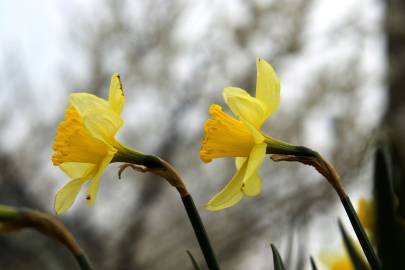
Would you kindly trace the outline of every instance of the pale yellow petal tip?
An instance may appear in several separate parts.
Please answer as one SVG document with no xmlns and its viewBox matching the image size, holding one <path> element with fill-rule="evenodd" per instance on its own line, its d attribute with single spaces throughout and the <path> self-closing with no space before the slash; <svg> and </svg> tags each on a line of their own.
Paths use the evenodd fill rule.
<svg viewBox="0 0 405 270">
<path fill-rule="evenodd" d="M 223 210 L 232 206 L 237 202 L 233 203 L 229 204 L 230 203 L 223 203 L 225 202 L 220 203 L 216 202 L 216 196 L 213 197 L 205 206 L 206 209 L 210 211 L 218 211 Z"/>
<path fill-rule="evenodd" d="M 207 203 L 205 207 L 206 210 L 213 211 L 217 211 L 225 209 L 219 206 L 212 205 L 208 203 Z"/>
<path fill-rule="evenodd" d="M 60 215 L 68 210 L 71 206 L 66 203 L 66 201 L 61 201 L 63 200 L 58 199 L 58 196 L 55 197 L 54 206 L 55 214 Z"/>
<path fill-rule="evenodd" d="M 224 190 L 217 194 L 210 200 L 208 202 L 205 207 L 207 210 L 212 211 L 217 211 L 226 209 L 231 207 L 238 203 L 242 198 L 243 197 L 243 193 L 240 188 L 239 191 L 234 194 L 228 192 L 224 192 Z"/>
<path fill-rule="evenodd" d="M 271 64 L 265 60 L 261 58 L 257 58 L 256 62 L 257 68 L 258 73 L 259 71 L 259 69 L 264 68 L 270 71 L 272 73 L 268 74 L 271 75 L 275 77 L 277 80 L 277 76 L 275 71 Z"/>
<path fill-rule="evenodd" d="M 63 211 L 60 207 L 59 209 L 54 203 L 54 210 L 56 215 L 59 215 L 63 213 Z"/>
<path fill-rule="evenodd" d="M 112 90 L 115 91 L 122 96 L 124 96 L 123 86 L 122 85 L 121 78 L 119 73 L 113 73 L 111 77 L 111 88 L 113 88 Z M 109 90 L 111 91 L 111 89 Z"/>
<path fill-rule="evenodd" d="M 218 195 L 221 194 L 220 192 L 219 194 L 217 194 L 212 198 L 209 200 L 205 206 L 206 209 L 210 211 L 217 211 L 222 210 L 228 207 L 226 203 L 222 202 L 218 203 Z"/>
<path fill-rule="evenodd" d="M 119 73 L 113 73 L 111 79 L 109 92 L 109 96 L 108 100 L 111 108 L 115 113 L 120 114 L 121 114 L 125 101 L 125 97 L 123 88 L 121 80 Z"/>
</svg>

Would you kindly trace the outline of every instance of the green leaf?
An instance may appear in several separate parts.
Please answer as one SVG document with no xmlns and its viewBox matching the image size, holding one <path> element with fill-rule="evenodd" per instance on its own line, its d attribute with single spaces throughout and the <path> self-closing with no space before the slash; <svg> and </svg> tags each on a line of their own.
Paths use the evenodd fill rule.
<svg viewBox="0 0 405 270">
<path fill-rule="evenodd" d="M 188 250 L 186 251 L 192 263 L 193 267 L 194 270 L 200 270 L 200 268 L 197 262 L 190 251 Z"/>
<path fill-rule="evenodd" d="M 405 249 L 405 232 L 403 227 L 397 222 L 398 218 L 396 214 L 396 207 L 394 191 L 394 179 L 401 183 L 404 179 L 398 167 L 398 160 L 389 146 L 385 145 L 382 149 L 377 150 L 375 159 L 374 186 L 376 205 L 376 211 L 377 227 L 376 231 L 377 241 L 377 247 L 382 263 L 383 269 L 405 269 L 405 257 L 403 252 Z"/>
<path fill-rule="evenodd" d="M 271 243 L 271 247 L 273 255 L 274 269 L 277 270 L 285 270 L 285 268 L 283 262 L 279 253 L 276 247 L 272 244 Z"/>
<path fill-rule="evenodd" d="M 364 261 L 354 245 L 352 240 L 348 235 L 341 221 L 339 219 L 338 222 L 339 228 L 343 238 L 344 244 L 349 255 L 351 259 L 353 265 L 356 270 L 368 270 L 370 269 L 366 263 Z"/>
<path fill-rule="evenodd" d="M 310 258 L 310 259 L 312 270 L 318 270 L 317 266 L 315 262 L 315 261 L 311 255 Z"/>
</svg>

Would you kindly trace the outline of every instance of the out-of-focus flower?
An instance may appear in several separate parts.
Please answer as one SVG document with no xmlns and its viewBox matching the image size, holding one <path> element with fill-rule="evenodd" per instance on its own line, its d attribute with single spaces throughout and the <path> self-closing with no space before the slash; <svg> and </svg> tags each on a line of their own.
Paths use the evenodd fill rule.
<svg viewBox="0 0 405 270">
<path fill-rule="evenodd" d="M 276 140 L 263 133 L 260 129 L 263 124 L 270 115 L 278 108 L 280 101 L 280 85 L 279 80 L 275 72 L 269 63 L 262 59 L 256 60 L 257 68 L 256 98 L 251 96 L 244 90 L 234 87 L 225 87 L 223 94 L 225 102 L 237 117 L 236 119 L 223 112 L 221 106 L 216 104 L 211 105 L 209 111 L 212 117 L 204 124 L 205 136 L 203 140 L 200 152 L 201 161 L 208 162 L 215 158 L 230 157 L 236 157 L 236 167 L 237 171 L 228 184 L 216 195 L 207 203 L 207 209 L 212 210 L 220 210 L 231 206 L 237 203 L 244 195 L 251 196 L 257 195 L 260 191 L 261 187 L 261 182 L 258 171 L 266 154 L 266 148 L 269 146 L 284 148 L 289 148 L 288 144 Z"/>
<path fill-rule="evenodd" d="M 355 270 L 355 269 L 351 261 L 349 256 L 345 253 L 328 253 L 324 252 L 320 255 L 320 259 L 322 263 L 326 266 L 328 270 Z"/>
<path fill-rule="evenodd" d="M 86 182 L 90 181 L 86 197 L 88 206 L 92 206 L 96 199 L 97 192 L 99 188 L 100 178 L 108 165 L 117 153 L 128 153 L 130 150 L 119 143 L 114 136 L 123 123 L 121 115 L 125 100 L 119 74 L 112 74 L 108 100 L 102 99 L 94 95 L 87 93 L 75 93 L 71 94 L 68 100 L 69 106 L 66 111 L 64 120 L 59 124 L 52 148 L 54 152 L 52 159 L 53 164 L 57 166 L 69 176 L 72 180 L 59 190 L 56 195 L 54 205 L 55 210 L 59 214 L 70 208 L 82 187 Z M 134 151 L 133 154 L 139 154 Z"/>
<path fill-rule="evenodd" d="M 375 210 L 374 201 L 365 199 L 366 198 L 360 198 L 357 205 L 357 209 L 356 211 L 360 221 L 363 227 L 370 233 L 374 232 L 375 228 Z"/>
</svg>

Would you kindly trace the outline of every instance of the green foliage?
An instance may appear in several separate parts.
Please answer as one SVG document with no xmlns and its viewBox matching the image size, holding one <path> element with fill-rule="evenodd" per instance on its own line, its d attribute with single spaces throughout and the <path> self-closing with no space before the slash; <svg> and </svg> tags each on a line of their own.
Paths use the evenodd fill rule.
<svg viewBox="0 0 405 270">
<path fill-rule="evenodd" d="M 197 262 L 190 251 L 188 250 L 186 251 L 192 263 L 193 267 L 194 270 L 200 270 L 200 268 Z"/>
<path fill-rule="evenodd" d="M 405 269 L 405 257 L 403 253 L 405 249 L 405 230 L 401 221 L 404 198 L 404 179 L 398 158 L 393 147 L 389 144 L 385 144 L 381 149 L 377 150 L 375 159 L 374 188 L 376 204 L 377 222 L 376 234 L 377 238 L 377 247 L 382 263 L 383 269 Z"/>
<path fill-rule="evenodd" d="M 344 243 L 344 244 L 352 262 L 355 269 L 358 270 L 369 270 L 369 268 L 353 244 L 353 242 L 346 231 L 341 221 L 340 220 L 338 221 L 340 232 L 341 232 Z"/>
<path fill-rule="evenodd" d="M 285 270 L 285 268 L 281 257 L 276 247 L 272 244 L 271 243 L 272 254 L 273 252 L 273 257 L 274 269 L 277 270 Z"/>
</svg>

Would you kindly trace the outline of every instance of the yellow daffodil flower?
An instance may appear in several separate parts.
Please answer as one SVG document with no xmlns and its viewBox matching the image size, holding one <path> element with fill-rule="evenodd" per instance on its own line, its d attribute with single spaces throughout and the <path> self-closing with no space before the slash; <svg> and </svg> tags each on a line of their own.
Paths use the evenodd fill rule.
<svg viewBox="0 0 405 270">
<path fill-rule="evenodd" d="M 54 205 L 55 210 L 59 214 L 70 208 L 82 187 L 86 182 L 90 181 L 86 197 L 88 206 L 92 206 L 96 199 L 97 192 L 99 188 L 100 178 L 108 165 L 118 153 L 125 153 L 142 154 L 130 150 L 119 143 L 114 137 L 123 122 L 121 115 L 125 100 L 119 74 L 112 74 L 108 100 L 102 99 L 94 95 L 87 93 L 75 93 L 71 94 L 68 100 L 69 105 L 66 111 L 64 120 L 59 124 L 52 148 L 54 152 L 52 159 L 53 164 L 57 166 L 71 178 L 72 180 L 56 193 Z"/>
<path fill-rule="evenodd" d="M 362 225 L 369 233 L 373 233 L 375 229 L 375 210 L 374 201 L 368 200 L 364 198 L 360 198 L 357 205 L 357 209 L 356 211 L 359 219 Z"/>
<path fill-rule="evenodd" d="M 351 261 L 349 256 L 345 253 L 338 254 L 336 253 L 329 253 L 323 252 L 320 257 L 321 262 L 326 266 L 328 270 L 355 270 L 355 269 Z"/>
<path fill-rule="evenodd" d="M 209 201 L 206 207 L 210 210 L 220 210 L 231 206 L 240 201 L 243 195 L 250 196 L 256 195 L 260 192 L 261 186 L 261 181 L 258 172 L 259 168 L 265 157 L 268 147 L 287 149 L 292 146 L 280 141 L 275 140 L 264 134 L 260 129 L 263 124 L 270 115 L 278 108 L 280 101 L 280 82 L 275 72 L 269 63 L 262 59 L 256 60 L 257 68 L 256 97 L 252 97 L 244 89 L 233 87 L 225 87 L 223 94 L 225 102 L 237 118 L 234 118 L 223 112 L 221 106 L 216 104 L 211 105 L 209 111 L 211 115 L 211 119 L 206 122 L 204 127 L 205 133 L 200 152 L 200 157 L 203 162 L 210 162 L 212 159 L 224 157 L 236 157 L 235 163 L 237 171 L 228 184 L 216 195 Z"/>
</svg>

